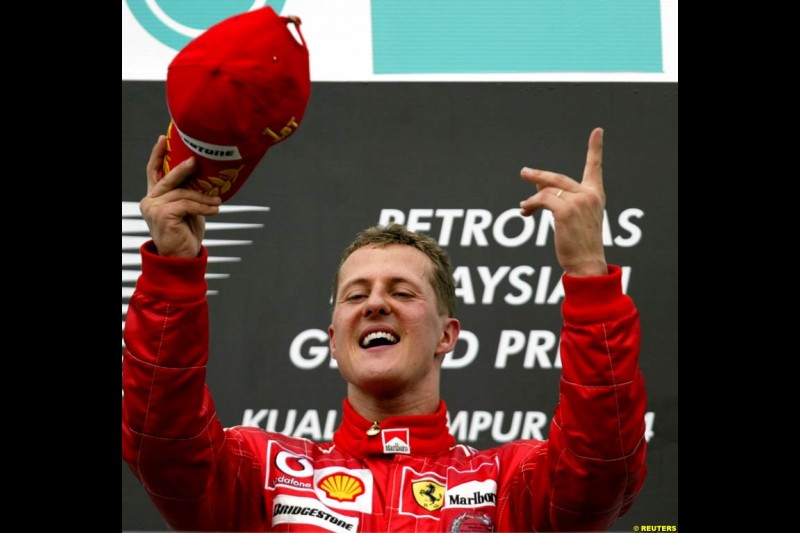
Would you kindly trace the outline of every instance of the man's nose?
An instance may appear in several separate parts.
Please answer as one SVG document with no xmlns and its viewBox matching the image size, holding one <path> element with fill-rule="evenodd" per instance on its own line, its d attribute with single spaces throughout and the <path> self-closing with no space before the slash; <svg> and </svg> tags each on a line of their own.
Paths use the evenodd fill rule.
<svg viewBox="0 0 800 533">
<path fill-rule="evenodd" d="M 374 290 L 369 293 L 366 303 L 364 311 L 365 316 L 370 316 L 374 314 L 389 314 L 391 311 L 388 295 L 384 291 L 378 290 Z"/>
</svg>

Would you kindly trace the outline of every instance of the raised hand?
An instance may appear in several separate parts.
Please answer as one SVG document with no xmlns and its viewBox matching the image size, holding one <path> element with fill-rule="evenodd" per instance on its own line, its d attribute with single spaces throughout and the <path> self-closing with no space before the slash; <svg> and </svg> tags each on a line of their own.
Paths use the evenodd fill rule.
<svg viewBox="0 0 800 533">
<path fill-rule="evenodd" d="M 526 217 L 543 208 L 552 211 L 555 222 L 555 248 L 558 261 L 566 273 L 573 276 L 587 276 L 604 275 L 608 273 L 602 238 L 602 231 L 606 199 L 603 184 L 602 168 L 603 128 L 595 128 L 590 134 L 585 166 L 582 181 L 578 182 L 563 174 L 524 167 L 520 173 L 523 180 L 536 185 L 537 193 L 520 202 L 520 213 Z"/>
<path fill-rule="evenodd" d="M 205 217 L 217 214 L 222 200 L 218 197 L 212 197 L 180 186 L 193 172 L 195 165 L 194 157 L 184 161 L 164 176 L 163 162 L 166 152 L 166 137 L 161 135 L 153 148 L 147 166 L 147 194 L 140 202 L 140 210 L 148 226 L 149 230 L 159 254 L 165 256 L 190 258 L 199 255 L 205 230 Z"/>
</svg>

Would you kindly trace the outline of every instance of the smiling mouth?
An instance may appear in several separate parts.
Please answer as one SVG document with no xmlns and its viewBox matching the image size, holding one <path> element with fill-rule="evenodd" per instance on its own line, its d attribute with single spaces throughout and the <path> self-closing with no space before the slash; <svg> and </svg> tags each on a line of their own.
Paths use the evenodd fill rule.
<svg viewBox="0 0 800 533">
<path fill-rule="evenodd" d="M 399 340 L 396 336 L 388 332 L 382 331 L 378 331 L 366 335 L 360 342 L 361 347 L 366 348 L 381 346 L 395 345 Z"/>
</svg>

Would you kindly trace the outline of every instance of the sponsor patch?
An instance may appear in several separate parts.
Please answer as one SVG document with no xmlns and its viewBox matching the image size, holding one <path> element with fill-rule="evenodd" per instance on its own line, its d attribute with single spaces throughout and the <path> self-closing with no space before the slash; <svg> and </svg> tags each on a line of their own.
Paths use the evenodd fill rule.
<svg viewBox="0 0 800 533">
<path fill-rule="evenodd" d="M 314 470 L 314 491 L 320 501 L 328 507 L 335 509 L 368 513 L 372 513 L 373 475 L 368 469 L 351 469 L 340 467 L 327 467 Z"/>
<path fill-rule="evenodd" d="M 274 441 L 270 441 L 267 450 L 267 473 L 264 488 L 273 490 L 279 486 L 289 486 L 299 490 L 313 491 L 314 471 L 311 459 L 304 455 L 289 451 Z"/>
<path fill-rule="evenodd" d="M 446 481 L 444 476 L 432 471 L 418 472 L 409 467 L 403 467 L 402 472 L 401 485 L 400 489 L 401 493 L 398 512 L 402 515 L 412 516 L 418 519 L 429 519 L 437 521 L 441 520 L 441 510 L 446 504 L 445 494 Z M 430 526 L 420 526 L 425 529 Z"/>
<path fill-rule="evenodd" d="M 272 526 L 283 524 L 294 524 L 318 527 L 329 531 L 345 533 L 357 531 L 360 518 L 347 516 L 333 511 L 315 499 L 279 494 L 273 499 L 272 516 Z"/>
<path fill-rule="evenodd" d="M 484 513 L 469 512 L 459 515 L 453 522 L 449 530 L 452 533 L 466 533 L 470 532 L 475 533 L 492 532 L 494 531 L 492 519 L 488 515 Z"/>
<path fill-rule="evenodd" d="M 403 428 L 401 429 L 388 429 L 382 430 L 383 449 L 384 453 L 396 453 L 407 454 L 411 453 L 410 445 L 409 432 L 408 428 Z"/>
<path fill-rule="evenodd" d="M 495 506 L 496 502 L 497 482 L 493 479 L 486 479 L 481 481 L 473 480 L 452 487 L 448 487 L 446 491 L 446 503 L 449 508 L 472 508 L 489 505 Z"/>
<path fill-rule="evenodd" d="M 444 504 L 445 486 L 431 478 L 412 481 L 411 486 L 416 503 L 428 511 L 435 511 L 441 508 Z"/>
<path fill-rule="evenodd" d="M 319 480 L 319 487 L 325 492 L 327 496 L 340 502 L 353 502 L 359 496 L 364 493 L 365 488 L 363 482 L 358 478 L 342 473 L 336 473 Z"/>
</svg>

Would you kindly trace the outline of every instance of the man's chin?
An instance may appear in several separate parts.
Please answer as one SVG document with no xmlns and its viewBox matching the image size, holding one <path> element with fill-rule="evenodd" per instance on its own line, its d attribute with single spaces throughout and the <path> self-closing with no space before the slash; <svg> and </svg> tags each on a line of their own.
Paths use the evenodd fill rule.
<svg viewBox="0 0 800 533">
<path fill-rule="evenodd" d="M 402 393 L 407 386 L 407 383 L 398 374 L 384 371 L 370 373 L 362 373 L 357 386 L 367 392 L 378 397 L 392 397 Z"/>
</svg>

